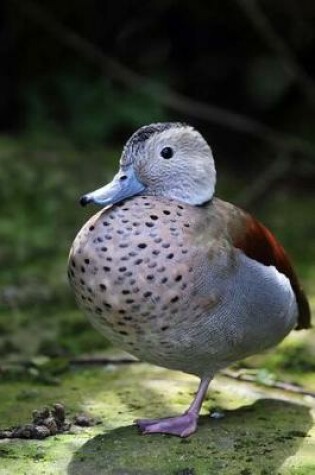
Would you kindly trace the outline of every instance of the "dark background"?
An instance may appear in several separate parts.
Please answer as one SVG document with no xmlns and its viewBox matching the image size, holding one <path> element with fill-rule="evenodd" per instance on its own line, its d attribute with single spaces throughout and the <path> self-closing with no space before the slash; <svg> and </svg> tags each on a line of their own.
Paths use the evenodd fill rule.
<svg viewBox="0 0 315 475">
<path fill-rule="evenodd" d="M 263 143 L 264 148 L 259 155 L 261 161 L 270 161 L 275 152 L 275 145 L 268 144 L 266 133 L 256 124 L 257 132 L 248 137 L 235 117 L 232 123 L 220 123 L 220 115 L 213 113 L 210 120 L 205 120 L 197 107 L 173 106 L 162 95 L 171 89 L 201 103 L 220 107 L 248 117 L 277 131 L 300 139 L 301 143 L 294 152 L 313 148 L 314 132 L 315 84 L 314 38 L 315 5 L 312 0 L 286 0 L 266 1 L 234 0 L 182 2 L 172 0 L 158 1 L 119 1 L 113 2 L 97 0 L 25 2 L 14 0 L 2 4 L 1 58 L 1 98 L 0 121 L 2 130 L 17 133 L 33 127 L 53 130 L 82 145 L 122 143 L 133 128 L 142 125 L 144 121 L 167 119 L 181 119 L 200 127 L 213 144 L 224 162 L 241 172 L 249 172 L 253 161 L 251 157 Z M 116 70 L 110 59 L 127 68 L 127 72 Z M 132 74 L 139 75 L 135 83 Z"/>
<path fill-rule="evenodd" d="M 315 233 L 314 215 L 315 149 L 315 2 L 311 0 L 244 0 L 196 1 L 154 0 L 149 1 L 57 0 L 11 0 L 0 4 L 0 208 L 1 216 L 0 233 L 1 295 L 0 354 L 10 358 L 27 354 L 33 355 L 64 356 L 100 350 L 105 347 L 104 339 L 89 327 L 73 302 L 66 279 L 67 254 L 75 234 L 94 209 L 83 210 L 78 207 L 78 196 L 100 186 L 110 179 L 125 141 L 135 128 L 154 121 L 182 120 L 197 127 L 213 147 L 218 170 L 218 194 L 256 213 L 280 238 L 293 258 L 303 282 L 311 296 L 314 281 Z"/>
</svg>

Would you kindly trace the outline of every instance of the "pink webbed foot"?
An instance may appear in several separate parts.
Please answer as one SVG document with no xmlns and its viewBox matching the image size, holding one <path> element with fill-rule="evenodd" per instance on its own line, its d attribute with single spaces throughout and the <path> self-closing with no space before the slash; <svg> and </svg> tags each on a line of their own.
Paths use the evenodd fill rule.
<svg viewBox="0 0 315 475">
<path fill-rule="evenodd" d="M 196 431 L 197 427 L 198 418 L 203 399 L 204 399 L 211 377 L 202 378 L 196 395 L 188 410 L 183 414 L 179 416 L 161 419 L 153 419 L 155 420 L 144 419 L 135 421 L 143 434 L 162 433 L 173 435 L 180 437 L 188 437 Z"/>
<path fill-rule="evenodd" d="M 135 421 L 138 426 L 140 430 L 143 434 L 159 433 L 163 433 L 173 435 L 180 437 L 187 437 L 195 432 L 197 427 L 198 415 L 193 413 L 187 412 L 180 416 L 161 419 L 152 419 L 154 420 L 144 419 Z"/>
</svg>

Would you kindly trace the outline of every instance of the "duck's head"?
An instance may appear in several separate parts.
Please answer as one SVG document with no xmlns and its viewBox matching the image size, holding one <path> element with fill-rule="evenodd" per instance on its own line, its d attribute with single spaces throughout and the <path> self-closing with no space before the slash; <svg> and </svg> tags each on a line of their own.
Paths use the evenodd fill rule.
<svg viewBox="0 0 315 475">
<path fill-rule="evenodd" d="M 120 161 L 120 169 L 111 182 L 105 186 L 85 195 L 81 199 L 81 204 L 84 205 L 90 202 L 104 206 L 117 203 L 129 197 L 140 195 L 163 196 L 193 205 L 200 205 L 211 199 L 214 193 L 216 178 L 216 173 L 211 149 L 201 134 L 192 127 L 185 124 L 175 122 L 173 123 L 157 123 L 142 127 L 135 132 L 127 142 L 123 150 Z"/>
</svg>

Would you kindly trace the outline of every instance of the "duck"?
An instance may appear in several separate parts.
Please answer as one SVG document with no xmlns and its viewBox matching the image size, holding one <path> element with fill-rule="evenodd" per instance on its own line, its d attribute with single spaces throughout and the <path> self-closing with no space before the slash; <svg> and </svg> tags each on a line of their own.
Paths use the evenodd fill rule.
<svg viewBox="0 0 315 475">
<path fill-rule="evenodd" d="M 95 204 L 102 207 L 79 231 L 70 250 L 68 272 L 70 283 L 77 303 L 95 328 L 113 343 L 142 361 L 194 375 L 200 379 L 198 390 L 190 406 L 183 414 L 159 419 L 140 419 L 135 422 L 142 434 L 163 433 L 186 438 L 197 430 L 199 413 L 210 383 L 217 372 L 242 359 L 276 346 L 292 331 L 311 328 L 311 317 L 309 303 L 287 254 L 282 246 L 267 227 L 246 211 L 215 196 L 216 171 L 212 150 L 202 135 L 192 126 L 179 122 L 164 122 L 142 126 L 128 139 L 121 153 L 119 170 L 110 183 L 82 196 L 80 205 Z"/>
</svg>

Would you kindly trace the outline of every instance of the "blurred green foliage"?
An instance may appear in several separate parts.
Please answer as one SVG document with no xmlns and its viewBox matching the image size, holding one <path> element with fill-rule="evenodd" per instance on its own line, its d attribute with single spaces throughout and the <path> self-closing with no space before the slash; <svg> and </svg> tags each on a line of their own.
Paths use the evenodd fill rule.
<svg viewBox="0 0 315 475">
<path fill-rule="evenodd" d="M 161 105 L 155 99 L 145 96 L 142 92 L 122 90 L 116 87 L 109 81 L 101 77 L 91 79 L 82 73 L 81 75 L 59 74 L 51 77 L 44 75 L 40 77 L 40 81 L 34 83 L 24 91 L 26 118 L 26 129 L 31 136 L 40 137 L 49 135 L 54 136 L 62 135 L 77 146 L 86 148 L 98 146 L 111 138 L 115 131 L 120 128 L 135 129 L 147 123 L 165 120 L 166 116 Z"/>
<path fill-rule="evenodd" d="M 2 94 L 0 105 L 0 129 L 17 131 L 30 130 L 38 136 L 48 133 L 65 136 L 79 147 L 108 143 L 119 145 L 125 133 L 147 122 L 169 119 L 191 122 L 212 138 L 221 160 L 237 173 L 248 173 L 253 166 L 251 158 L 254 153 L 257 164 L 268 164 L 273 152 L 267 144 L 216 124 L 216 120 L 209 122 L 179 106 L 168 110 L 155 95 L 150 94 L 150 85 L 145 82 L 135 89 L 132 76 L 133 72 L 160 85 L 160 97 L 164 96 L 167 87 L 206 104 L 214 104 L 246 115 L 267 124 L 271 127 L 306 138 L 314 145 L 314 97 L 315 3 L 308 0 L 264 0 L 253 2 L 226 0 L 210 3 L 204 0 L 198 2 L 127 0 L 107 2 L 81 0 L 65 2 L 60 0 L 28 1 L 4 1 L 0 9 L 0 26 L 4 27 L 2 37 L 0 83 Z M 105 58 L 112 58 L 128 70 L 124 73 L 116 74 L 114 65 Z M 246 4 L 259 6 L 251 19 Z M 307 172 L 302 172 L 302 179 L 307 180 Z M 314 161 L 311 172 L 314 177 Z"/>
</svg>

